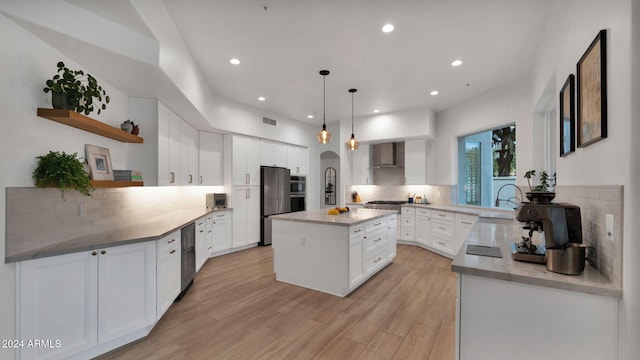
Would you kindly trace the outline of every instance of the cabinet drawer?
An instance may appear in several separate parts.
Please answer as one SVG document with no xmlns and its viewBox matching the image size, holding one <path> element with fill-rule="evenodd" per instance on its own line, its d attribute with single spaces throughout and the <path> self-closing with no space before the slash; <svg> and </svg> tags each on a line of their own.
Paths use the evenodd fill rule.
<svg viewBox="0 0 640 360">
<path fill-rule="evenodd" d="M 178 230 L 158 240 L 158 252 L 163 253 L 172 249 L 178 248 L 181 244 L 181 232 Z"/>
<path fill-rule="evenodd" d="M 454 231 L 455 227 L 453 222 L 444 221 L 438 220 L 434 218 L 432 221 L 432 232 L 435 234 L 439 234 L 444 237 L 448 237 L 452 239 L 453 239 L 455 233 Z"/>
<path fill-rule="evenodd" d="M 365 234 L 365 228 L 364 224 L 359 224 L 361 225 L 351 226 L 350 229 L 350 238 L 354 238 L 362 236 Z"/>
<path fill-rule="evenodd" d="M 473 215 L 468 215 L 456 214 L 455 216 L 456 220 L 456 224 L 457 223 L 463 226 L 472 226 L 476 221 L 478 217 Z"/>
<path fill-rule="evenodd" d="M 415 214 L 416 216 L 429 217 L 431 216 L 431 210 L 423 208 L 417 208 Z"/>
<path fill-rule="evenodd" d="M 392 215 L 394 216 L 390 216 L 386 219 L 388 219 L 388 224 L 390 225 L 394 224 L 393 225 L 397 224 L 397 221 L 399 216 L 397 215 Z"/>
<path fill-rule="evenodd" d="M 386 218 L 380 218 L 367 222 L 366 225 L 366 233 L 368 234 L 379 229 L 385 228 L 386 227 L 388 223 L 388 219 Z"/>
<path fill-rule="evenodd" d="M 413 228 L 415 223 L 415 219 L 413 215 L 402 215 L 401 220 L 402 221 L 401 226 L 404 227 Z"/>
<path fill-rule="evenodd" d="M 383 229 L 371 233 L 367 233 L 366 237 L 366 250 L 367 254 L 382 246 L 386 246 L 386 234 L 385 229 Z"/>
<path fill-rule="evenodd" d="M 431 216 L 435 219 L 437 219 L 449 221 L 453 222 L 455 219 L 455 213 L 445 211 L 433 210 L 432 209 Z"/>
<path fill-rule="evenodd" d="M 210 214 L 210 215 L 214 221 L 226 220 L 230 219 L 230 213 L 228 212 L 214 212 Z"/>
<path fill-rule="evenodd" d="M 366 258 L 365 266 L 366 270 L 366 274 L 369 274 L 374 271 L 385 263 L 386 257 L 386 247 L 383 247 L 378 250 L 373 252 L 372 254 L 368 254 Z"/>
<path fill-rule="evenodd" d="M 400 239 L 402 240 L 409 241 L 415 241 L 415 231 L 414 229 L 410 229 L 402 228 L 401 231 L 401 235 Z"/>
<path fill-rule="evenodd" d="M 401 207 L 401 214 L 406 215 L 413 215 L 415 209 L 412 207 Z"/>
<path fill-rule="evenodd" d="M 452 254 L 453 254 L 453 238 L 445 237 L 447 236 L 442 236 L 438 234 L 433 234 L 432 239 L 431 245 L 436 248 L 447 253 Z"/>
</svg>

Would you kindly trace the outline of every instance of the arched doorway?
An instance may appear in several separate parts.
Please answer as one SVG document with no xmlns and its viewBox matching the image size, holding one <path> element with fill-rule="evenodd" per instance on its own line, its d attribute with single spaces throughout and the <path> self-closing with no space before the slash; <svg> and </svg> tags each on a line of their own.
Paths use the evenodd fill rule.
<svg viewBox="0 0 640 360">
<path fill-rule="evenodd" d="M 320 169 L 320 193 L 320 208 L 328 208 L 335 207 L 341 196 L 341 190 L 339 185 L 340 181 L 340 159 L 339 155 L 332 151 L 326 151 L 321 154 Z"/>
</svg>

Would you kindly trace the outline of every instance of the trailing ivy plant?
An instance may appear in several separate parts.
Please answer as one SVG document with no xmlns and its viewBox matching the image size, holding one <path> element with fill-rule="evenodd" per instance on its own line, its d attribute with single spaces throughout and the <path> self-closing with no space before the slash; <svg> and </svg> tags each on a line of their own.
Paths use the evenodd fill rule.
<svg viewBox="0 0 640 360">
<path fill-rule="evenodd" d="M 32 175 L 36 186 L 40 188 L 56 187 L 61 191 L 61 196 L 64 200 L 64 192 L 70 190 L 75 190 L 86 196 L 90 196 L 94 189 L 90 181 L 88 174 L 85 172 L 83 164 L 77 156 L 77 153 L 69 154 L 64 152 L 50 151 L 47 155 L 35 157 L 40 160 Z"/>
<path fill-rule="evenodd" d="M 106 110 L 106 104 L 110 103 L 110 98 L 92 75 L 85 73 L 81 70 L 69 70 L 62 61 L 57 63 L 58 70 L 58 74 L 54 75 L 53 78 L 46 81 L 46 86 L 43 90 L 45 93 L 52 92 L 66 95 L 70 106 L 74 111 L 88 115 L 97 108 L 97 113 L 100 114 L 101 110 Z"/>
</svg>

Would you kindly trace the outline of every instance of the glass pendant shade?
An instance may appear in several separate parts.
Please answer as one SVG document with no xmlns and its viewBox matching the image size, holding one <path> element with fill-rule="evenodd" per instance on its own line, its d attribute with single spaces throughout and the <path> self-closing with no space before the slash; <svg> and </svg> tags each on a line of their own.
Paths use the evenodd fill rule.
<svg viewBox="0 0 640 360">
<path fill-rule="evenodd" d="M 346 143 L 346 145 L 348 149 L 353 151 L 358 149 L 360 144 L 359 141 L 356 140 L 354 135 L 352 132 L 350 140 L 349 139 Z"/>
<path fill-rule="evenodd" d="M 323 76 L 323 123 L 322 130 L 317 134 L 316 139 L 320 144 L 326 144 L 330 143 L 332 135 L 326 128 L 326 115 L 325 111 L 326 105 L 326 76 L 331 73 L 327 70 L 322 70 L 318 73 Z"/>
<path fill-rule="evenodd" d="M 352 97 L 352 132 L 351 137 L 345 144 L 348 149 L 352 151 L 357 150 L 359 147 L 359 142 L 355 139 L 354 130 L 354 121 L 353 116 L 354 110 L 354 93 L 358 90 L 356 89 L 349 89 L 348 91 L 351 93 Z"/>
<path fill-rule="evenodd" d="M 318 142 L 319 143 L 323 144 L 327 144 L 331 141 L 332 135 L 326 128 L 326 124 L 323 124 L 322 130 L 317 134 L 316 138 Z"/>
</svg>

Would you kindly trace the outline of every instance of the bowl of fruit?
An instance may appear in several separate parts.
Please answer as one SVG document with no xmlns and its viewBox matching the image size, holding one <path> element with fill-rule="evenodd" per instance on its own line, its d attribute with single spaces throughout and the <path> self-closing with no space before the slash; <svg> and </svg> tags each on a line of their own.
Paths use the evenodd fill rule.
<svg viewBox="0 0 640 360">
<path fill-rule="evenodd" d="M 336 207 L 328 210 L 327 213 L 329 215 L 338 215 L 342 213 L 348 212 L 351 210 L 347 207 Z"/>
</svg>

